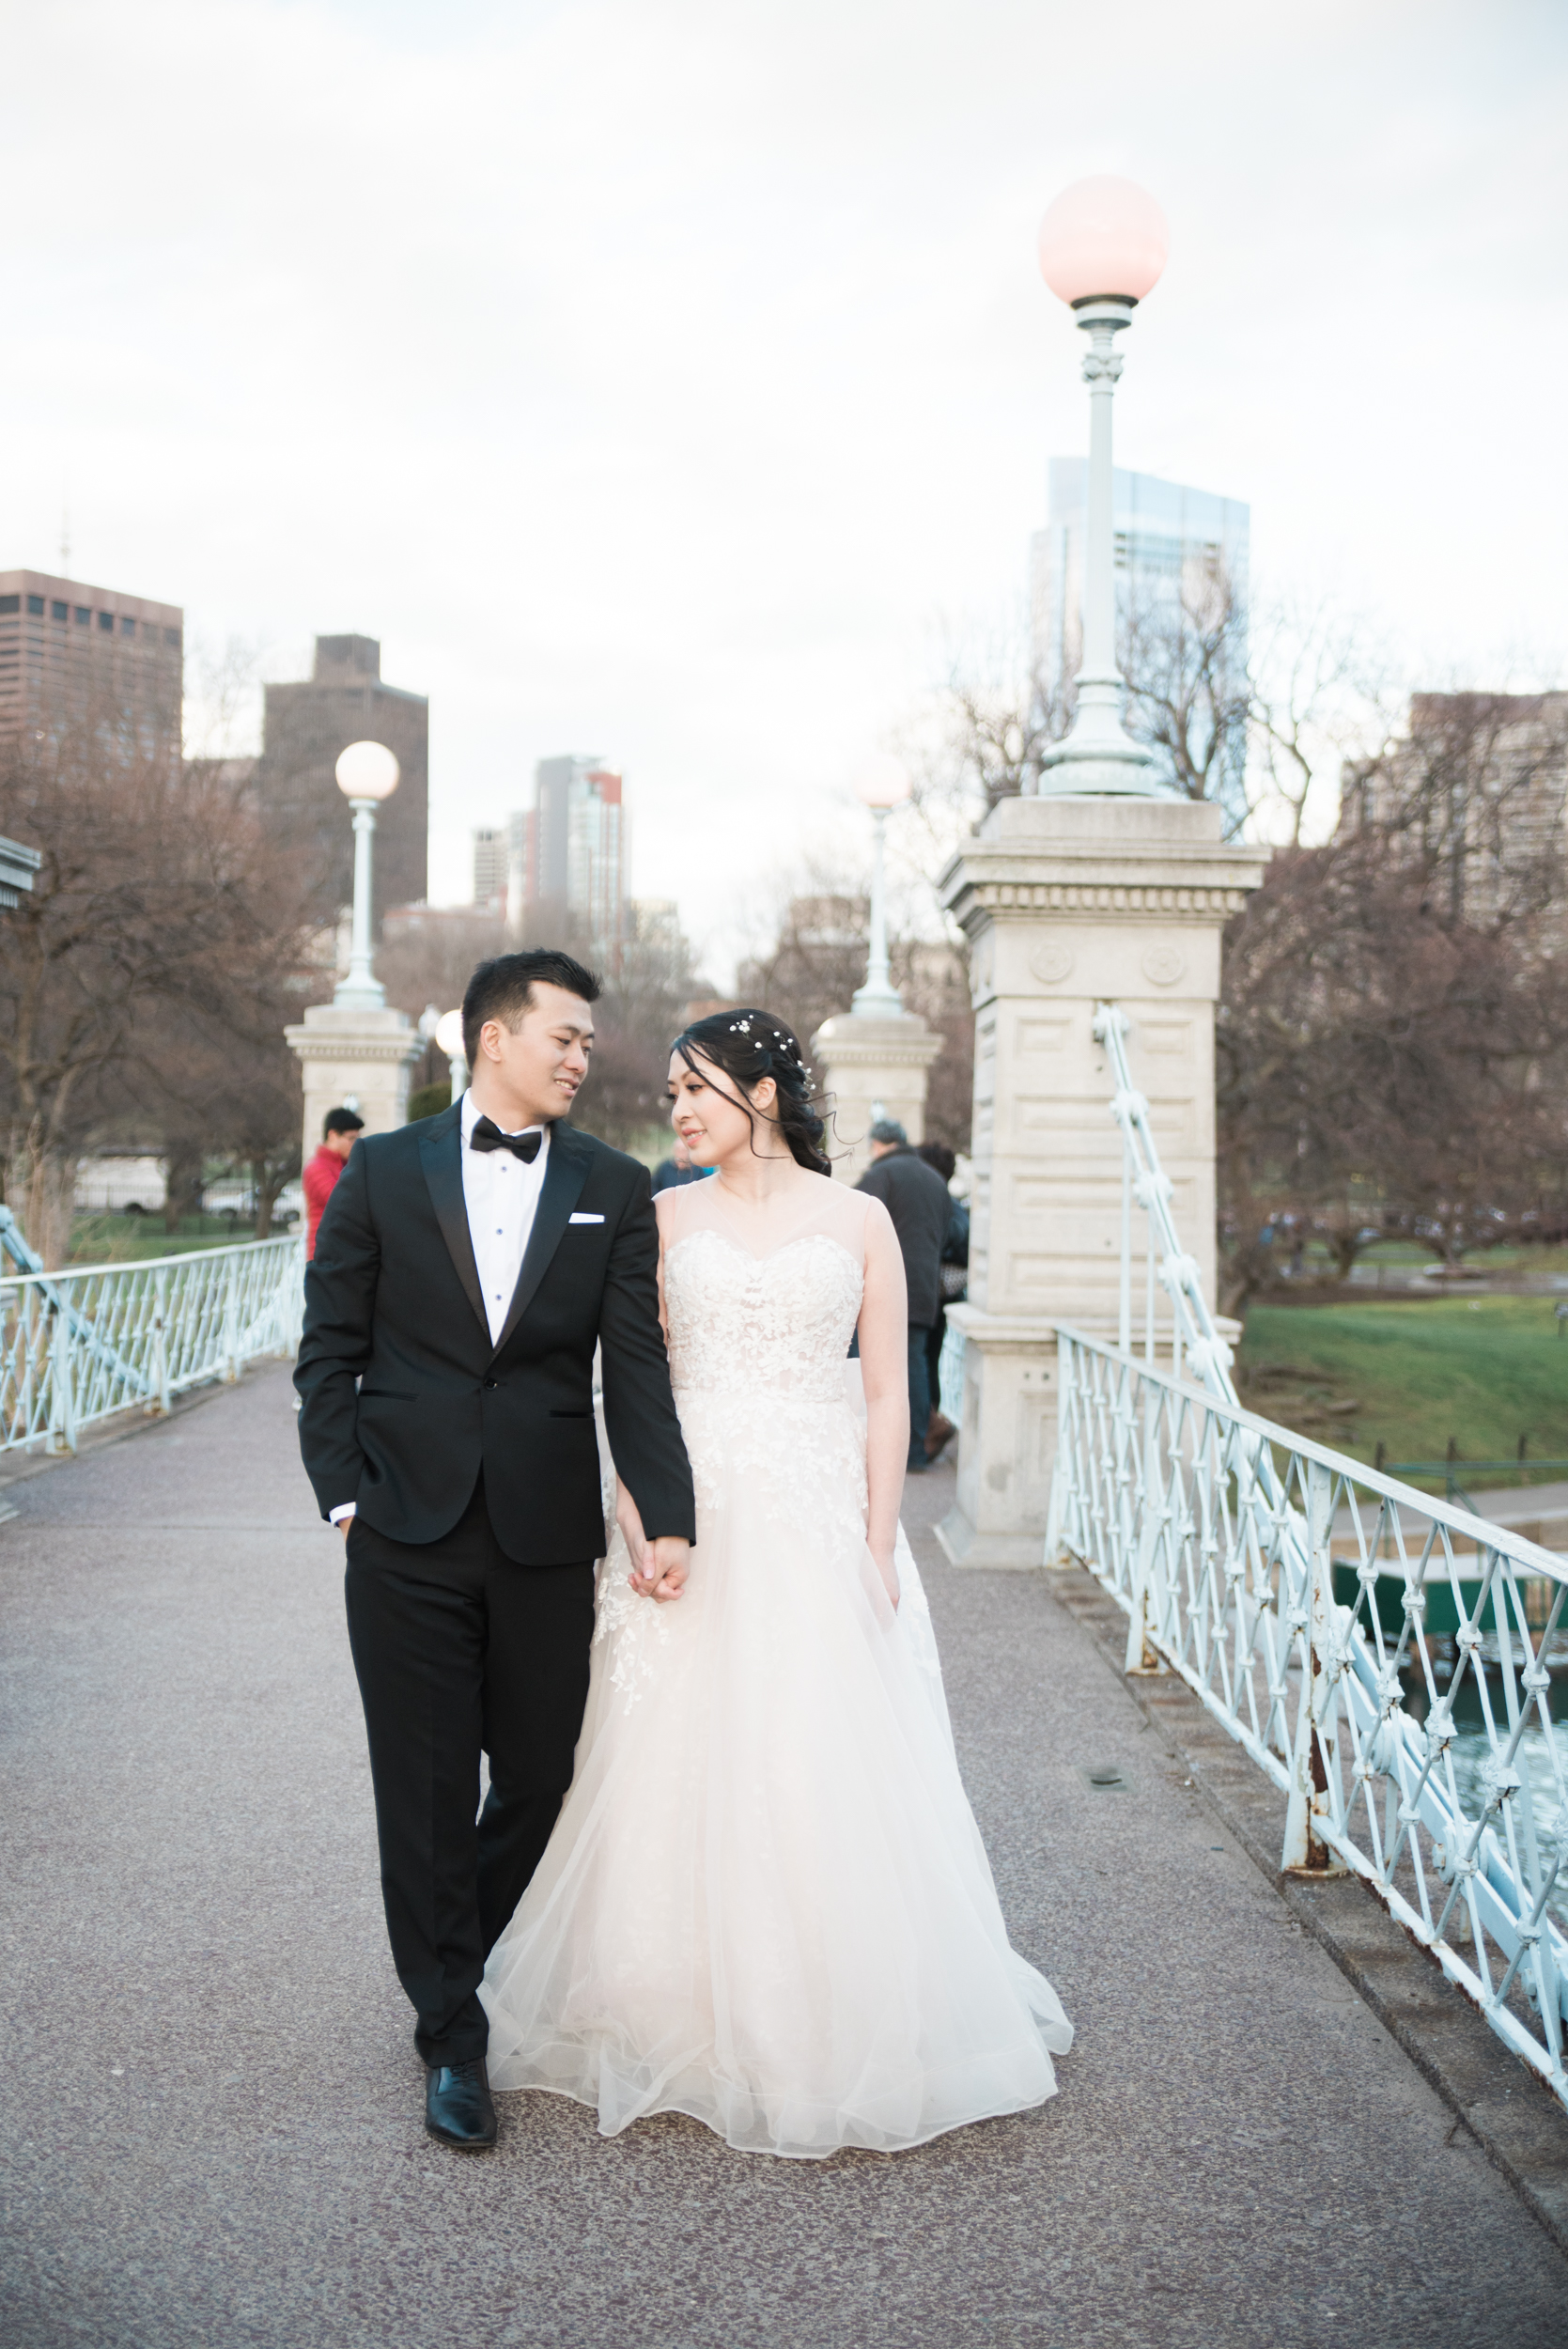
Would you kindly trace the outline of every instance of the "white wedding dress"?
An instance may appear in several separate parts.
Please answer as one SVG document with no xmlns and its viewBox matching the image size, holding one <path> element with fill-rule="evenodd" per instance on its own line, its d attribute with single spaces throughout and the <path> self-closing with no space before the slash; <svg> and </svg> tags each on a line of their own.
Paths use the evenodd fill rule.
<svg viewBox="0 0 1568 2349">
<path fill-rule="evenodd" d="M 803 1221 L 765 1257 L 752 1254 L 730 1223 L 717 1180 L 665 1193 L 663 1273 L 674 1391 L 696 1486 L 697 1536 L 685 1595 L 666 1606 L 635 1595 L 619 1531 L 599 1571 L 591 1687 L 570 1791 L 541 1865 L 486 1969 L 491 2086 L 556 2091 L 594 2107 L 606 2136 L 648 2113 L 677 2110 L 704 2122 L 738 2150 L 812 2158 L 846 2145 L 894 2151 L 974 2121 L 1039 2105 L 1055 2092 L 1051 2054 L 1068 2049 L 1073 2030 L 1049 1983 L 1010 1948 L 986 1855 L 958 1774 L 928 1607 L 906 1539 L 898 1534 L 899 1609 L 893 1612 L 865 1541 L 865 1431 L 857 1364 L 845 1360 L 862 1298 L 866 1197 L 824 1178 Z"/>
</svg>

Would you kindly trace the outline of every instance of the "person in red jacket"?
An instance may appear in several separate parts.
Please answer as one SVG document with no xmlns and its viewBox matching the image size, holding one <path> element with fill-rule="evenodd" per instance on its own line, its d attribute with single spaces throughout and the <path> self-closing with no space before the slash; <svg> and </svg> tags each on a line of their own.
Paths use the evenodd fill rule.
<svg viewBox="0 0 1568 2349">
<path fill-rule="evenodd" d="M 303 1173 L 303 1186 L 307 1214 L 307 1259 L 313 1257 L 318 1225 L 327 1204 L 365 1121 L 351 1109 L 340 1107 L 331 1110 L 324 1118 L 322 1143 Z"/>
</svg>

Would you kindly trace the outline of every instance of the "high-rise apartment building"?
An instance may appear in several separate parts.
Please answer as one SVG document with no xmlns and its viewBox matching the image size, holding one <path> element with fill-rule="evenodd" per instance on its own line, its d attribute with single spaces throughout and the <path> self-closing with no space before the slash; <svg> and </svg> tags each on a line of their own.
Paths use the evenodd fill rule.
<svg viewBox="0 0 1568 2349">
<path fill-rule="evenodd" d="M 504 907 L 507 894 L 510 855 L 511 827 L 477 827 L 473 833 L 473 903 L 479 908 Z"/>
<path fill-rule="evenodd" d="M 110 729 L 132 753 L 150 761 L 178 762 L 181 747 L 183 617 L 181 608 L 27 569 L 0 571 L 0 745 L 11 749 L 23 740 L 56 740 L 72 728 Z"/>
<path fill-rule="evenodd" d="M 1248 657 L 1247 614 L 1250 584 L 1250 506 L 1242 502 L 1119 468 L 1113 471 L 1113 552 L 1118 644 L 1125 670 L 1138 663 L 1140 638 L 1153 647 L 1183 614 L 1205 625 L 1227 600 L 1226 658 L 1239 684 Z M 1048 523 L 1031 539 L 1031 600 L 1034 658 L 1046 687 L 1055 692 L 1078 674 L 1081 645 L 1081 601 L 1087 520 L 1088 464 L 1081 457 L 1050 459 Z M 1237 819 L 1245 811 L 1245 740 L 1237 729 L 1222 787 L 1227 806 Z"/>
<path fill-rule="evenodd" d="M 336 757 L 352 741 L 368 739 L 386 745 L 399 760 L 398 789 L 378 809 L 373 872 L 374 921 L 378 933 L 384 908 L 421 901 L 427 897 L 428 703 L 427 697 L 389 685 L 380 678 L 380 642 L 357 634 L 316 638 L 314 674 L 309 679 L 266 686 L 262 750 L 256 786 L 264 817 L 283 836 L 308 849 L 319 873 L 323 908 L 334 910 L 352 901 L 353 849 L 349 807 L 334 780 Z"/>
<path fill-rule="evenodd" d="M 602 953 L 616 947 L 624 938 L 628 846 L 621 774 L 597 758 L 565 755 L 540 761 L 536 769 L 536 806 L 520 845 L 525 902 L 561 904 L 584 926 L 594 953 Z"/>
</svg>

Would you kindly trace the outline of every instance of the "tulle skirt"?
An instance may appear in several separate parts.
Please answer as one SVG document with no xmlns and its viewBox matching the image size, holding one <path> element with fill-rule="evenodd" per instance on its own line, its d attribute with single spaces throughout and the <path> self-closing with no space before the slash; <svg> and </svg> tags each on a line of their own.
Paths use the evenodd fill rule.
<svg viewBox="0 0 1568 2349">
<path fill-rule="evenodd" d="M 487 1969 L 490 2081 L 497 2090 L 549 2089 L 593 2107 L 607 2136 L 646 2114 L 678 2110 L 706 2123 L 737 2150 L 817 2158 L 847 2145 L 893 2152 L 980 2119 L 1040 2105 L 1055 2092 L 1051 2055 L 1069 2048 L 1073 2030 L 1048 1983 L 1010 1948 L 982 1843 L 959 1778 L 928 1609 L 908 1545 L 899 1535 L 900 1608 L 891 1610 L 864 1540 L 863 1427 L 846 1405 L 683 1393 L 678 1399 L 698 1492 L 698 1537 L 685 1595 L 664 1607 L 634 1595 L 619 1534 L 600 1569 L 591 1687 L 572 1785 L 543 1861 Z"/>
</svg>

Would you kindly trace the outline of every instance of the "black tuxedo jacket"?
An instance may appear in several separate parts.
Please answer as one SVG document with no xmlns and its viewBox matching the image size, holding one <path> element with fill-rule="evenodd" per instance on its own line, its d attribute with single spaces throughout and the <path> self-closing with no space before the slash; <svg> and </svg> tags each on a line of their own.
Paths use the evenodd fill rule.
<svg viewBox="0 0 1568 2349">
<path fill-rule="evenodd" d="M 463 1199 L 460 1102 L 434 1118 L 358 1141 L 330 1198 L 306 1272 L 304 1327 L 296 1367 L 302 1453 L 322 1513 L 351 1501 L 371 1528 L 416 1546 L 440 1540 L 464 1513 L 482 1465 L 489 1515 L 501 1548 L 519 1563 L 555 1564 L 598 1558 L 606 1546 L 591 1378 L 596 1342 L 601 1342 L 605 1419 L 613 1459 L 650 1535 L 695 1536 L 692 1482 L 674 1402 L 657 1304 L 658 1233 L 646 1169 L 592 1137 L 555 1125 L 531 1235 L 499 1345 L 491 1346 Z"/>
</svg>

